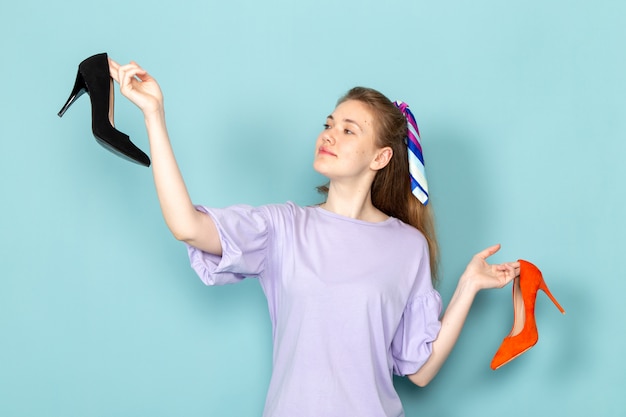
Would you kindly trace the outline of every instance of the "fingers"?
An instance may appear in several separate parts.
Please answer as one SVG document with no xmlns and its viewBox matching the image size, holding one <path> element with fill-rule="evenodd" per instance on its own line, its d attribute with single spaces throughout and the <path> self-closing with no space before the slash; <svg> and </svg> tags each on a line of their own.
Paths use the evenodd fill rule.
<svg viewBox="0 0 626 417">
<path fill-rule="evenodd" d="M 120 65 L 115 61 L 110 58 L 108 59 L 109 63 L 109 69 L 110 75 L 115 81 L 119 83 L 119 78 L 118 74 Z"/>
<path fill-rule="evenodd" d="M 519 270 L 519 263 L 517 262 L 507 262 L 500 264 L 496 265 L 497 267 L 498 268 L 504 270 L 504 269 L 508 269 Z"/>
<path fill-rule="evenodd" d="M 148 75 L 146 71 L 137 64 L 136 62 L 132 61 L 128 64 L 124 65 L 121 65 L 109 57 L 109 71 L 112 78 L 121 85 L 129 85 L 134 78 L 136 77 L 141 80 L 145 79 Z"/>
<path fill-rule="evenodd" d="M 519 274 L 520 268 L 520 263 L 518 262 L 508 262 L 507 264 L 511 266 L 516 272 L 516 276 L 520 275 Z"/>
<path fill-rule="evenodd" d="M 515 276 L 516 277 L 514 268 L 512 266 L 505 264 L 504 277 L 505 282 L 504 285 L 505 285 L 514 280 Z"/>
<path fill-rule="evenodd" d="M 131 64 L 121 66 L 118 70 L 121 88 L 124 89 L 131 86 L 133 80 L 135 76 L 138 69 L 137 67 Z"/>
<path fill-rule="evenodd" d="M 502 269 L 500 270 L 504 270 L 508 273 L 511 274 L 513 278 L 519 277 L 520 273 L 520 267 L 519 262 L 509 262 L 501 265 Z"/>
<path fill-rule="evenodd" d="M 124 79 L 130 77 L 126 77 L 126 73 L 132 73 L 132 77 L 136 76 L 140 78 L 146 75 L 148 73 L 135 62 L 133 61 L 125 65 L 121 65 L 115 61 L 109 58 L 109 71 L 111 76 L 116 82 L 120 83 Z"/>
<path fill-rule="evenodd" d="M 120 85 L 120 89 L 123 94 L 130 98 L 129 94 L 131 94 L 141 88 L 140 84 L 150 78 L 146 71 L 133 62 L 129 64 L 119 66 L 117 70 L 117 79 Z"/>
<path fill-rule="evenodd" d="M 491 246 L 476 254 L 475 256 L 484 260 L 491 256 L 497 252 L 498 252 L 501 246 L 500 244 L 496 244 L 496 245 Z"/>
<path fill-rule="evenodd" d="M 162 109 L 163 103 L 163 99 L 162 94 L 156 80 L 152 77 L 141 67 L 136 62 L 132 61 L 130 63 L 121 65 L 110 58 L 109 65 L 111 76 L 119 85 L 121 93 L 145 113 L 149 112 L 152 113 L 157 110 Z"/>
<path fill-rule="evenodd" d="M 483 250 L 475 255 L 475 257 L 485 260 L 497 252 L 501 249 L 501 244 L 497 244 Z M 515 271 L 515 276 L 519 276 L 520 264 L 519 260 L 514 262 L 507 262 L 497 265 L 495 265 L 498 270 L 511 270 Z"/>
<path fill-rule="evenodd" d="M 513 263 L 505 263 L 494 266 L 499 275 L 501 280 L 501 288 L 507 284 L 512 281 L 519 276 L 519 268 Z"/>
</svg>

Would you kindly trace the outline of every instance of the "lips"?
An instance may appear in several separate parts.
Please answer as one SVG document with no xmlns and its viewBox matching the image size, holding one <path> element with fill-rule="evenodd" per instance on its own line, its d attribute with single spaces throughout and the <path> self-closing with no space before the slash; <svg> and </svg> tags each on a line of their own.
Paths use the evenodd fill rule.
<svg viewBox="0 0 626 417">
<path fill-rule="evenodd" d="M 332 156 L 336 156 L 337 155 L 330 151 L 326 148 L 322 146 L 322 147 L 319 148 L 318 153 L 320 154 L 324 154 Z"/>
</svg>

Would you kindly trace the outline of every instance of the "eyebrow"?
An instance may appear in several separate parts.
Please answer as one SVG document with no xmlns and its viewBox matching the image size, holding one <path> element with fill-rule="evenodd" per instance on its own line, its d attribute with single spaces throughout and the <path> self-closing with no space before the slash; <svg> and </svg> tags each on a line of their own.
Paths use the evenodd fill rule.
<svg viewBox="0 0 626 417">
<path fill-rule="evenodd" d="M 355 121 L 351 119 L 343 119 L 343 122 L 353 124 L 358 127 L 360 131 L 363 131 L 363 128 Z M 328 115 L 327 118 L 334 121 L 334 117 L 332 115 Z"/>
</svg>

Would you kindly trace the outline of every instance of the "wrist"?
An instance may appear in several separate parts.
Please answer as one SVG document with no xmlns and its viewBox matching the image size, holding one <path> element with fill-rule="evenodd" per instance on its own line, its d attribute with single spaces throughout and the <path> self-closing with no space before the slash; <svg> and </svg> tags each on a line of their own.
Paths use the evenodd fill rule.
<svg viewBox="0 0 626 417">
<path fill-rule="evenodd" d="M 165 125 L 165 116 L 164 111 L 162 107 L 156 109 L 147 111 L 144 112 L 144 120 L 147 126 L 154 125 Z"/>
<path fill-rule="evenodd" d="M 459 280 L 457 288 L 463 293 L 466 293 L 474 297 L 482 288 L 478 284 L 475 279 L 471 278 L 473 277 L 465 271 L 461 276 Z"/>
</svg>

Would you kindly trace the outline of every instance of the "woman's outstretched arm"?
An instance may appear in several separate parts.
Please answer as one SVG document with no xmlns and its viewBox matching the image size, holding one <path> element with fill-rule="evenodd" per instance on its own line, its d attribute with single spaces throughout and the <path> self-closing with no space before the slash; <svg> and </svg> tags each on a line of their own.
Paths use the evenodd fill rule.
<svg viewBox="0 0 626 417">
<path fill-rule="evenodd" d="M 448 357 L 457 341 L 476 295 L 480 290 L 492 288 L 501 288 L 513 280 L 519 273 L 519 263 L 515 262 L 496 265 L 490 265 L 485 260 L 500 249 L 500 245 L 495 245 L 484 250 L 474 256 L 461 277 L 449 304 L 442 318 L 442 325 L 436 340 L 432 343 L 432 353 L 426 363 L 415 373 L 407 377 L 418 386 L 425 386 L 434 378 Z"/>
<path fill-rule="evenodd" d="M 157 194 L 165 221 L 175 238 L 210 253 L 221 255 L 222 249 L 217 229 L 210 216 L 200 212 L 195 209 L 190 198 L 171 146 L 165 122 L 164 104 L 162 92 L 156 80 L 134 62 L 126 65 L 121 65 L 110 59 L 109 61 L 111 77 L 119 83 L 121 93 L 141 109 L 143 113 L 149 139 L 153 173 Z"/>
</svg>

